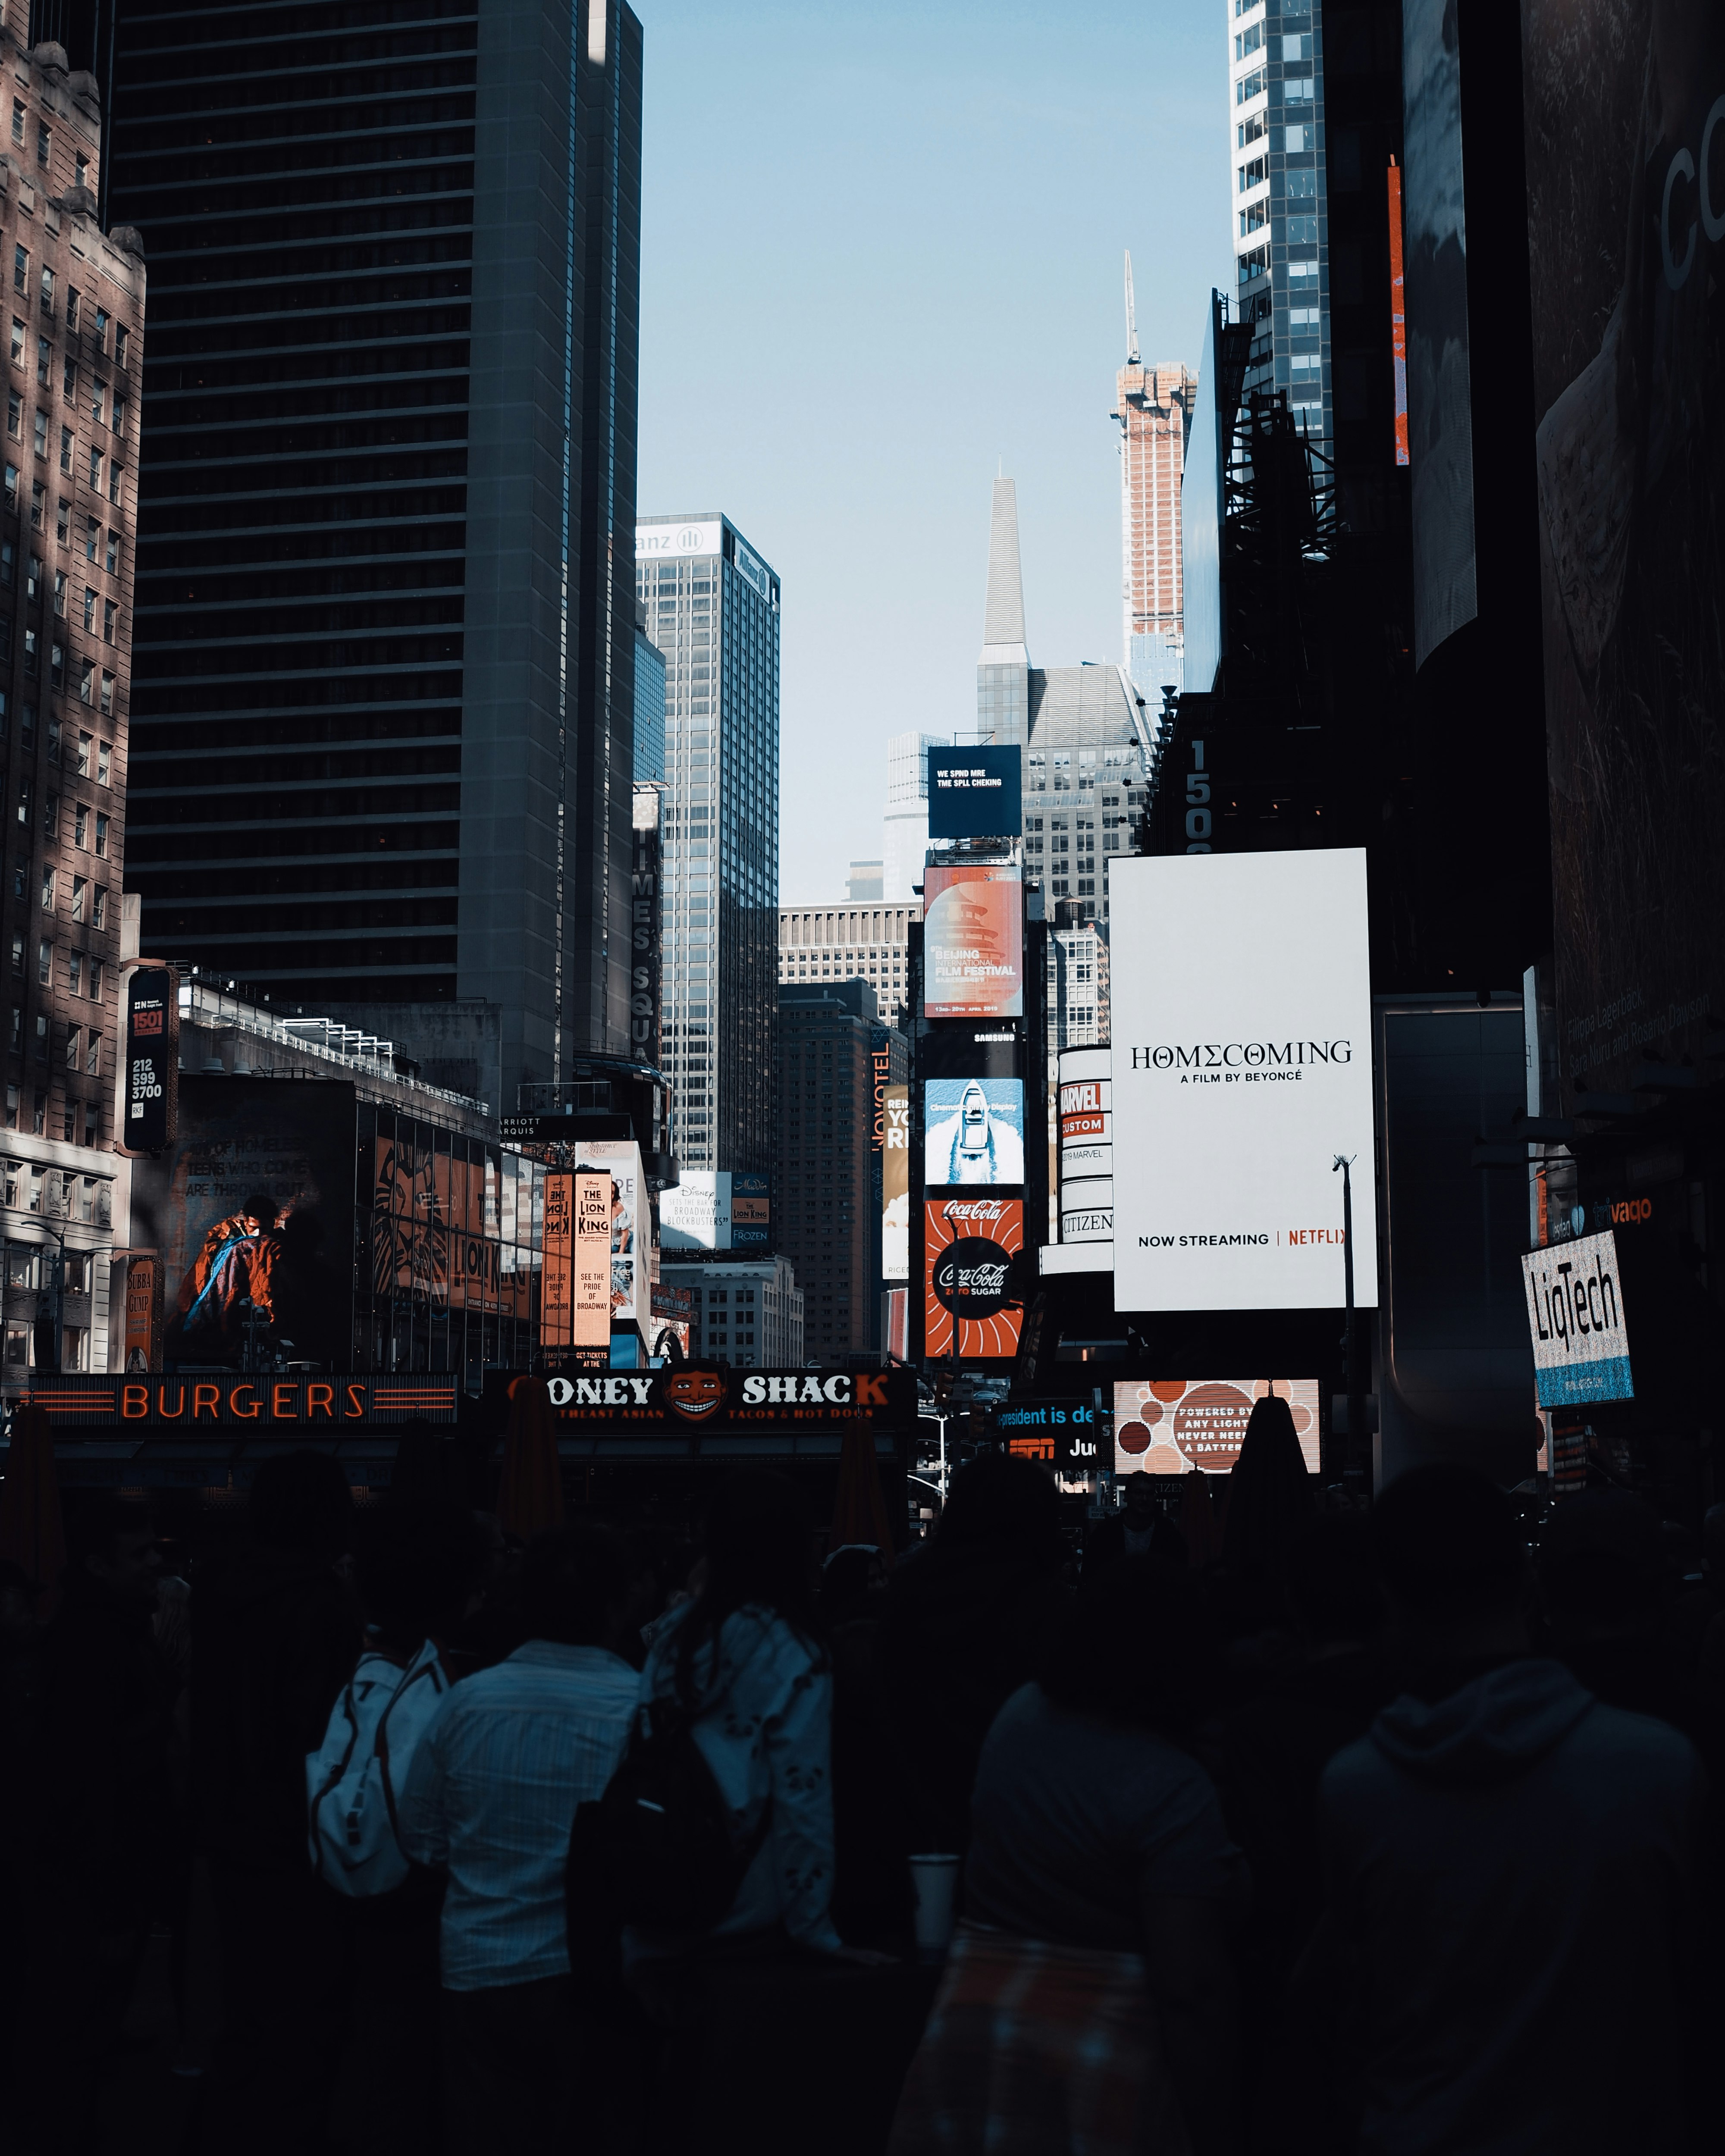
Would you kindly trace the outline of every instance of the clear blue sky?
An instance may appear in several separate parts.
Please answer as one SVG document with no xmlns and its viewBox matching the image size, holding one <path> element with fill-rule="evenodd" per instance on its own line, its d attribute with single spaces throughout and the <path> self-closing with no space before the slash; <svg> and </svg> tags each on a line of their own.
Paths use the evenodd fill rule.
<svg viewBox="0 0 1725 2156">
<path fill-rule="evenodd" d="M 1122 250 L 1132 247 L 1143 357 L 1197 364 L 1207 291 L 1229 272 L 1226 20 L 1220 0 L 1127 5 L 837 4 L 837 0 L 634 0 L 646 30 L 639 506 L 644 514 L 722 509 L 783 577 L 781 902 L 840 900 L 850 859 L 879 856 L 887 736 L 913 726 L 946 734 L 973 721 L 991 481 L 999 463 L 1018 482 L 1029 648 L 1034 664 L 1121 660 L 1114 372 L 1125 357 Z"/>
</svg>

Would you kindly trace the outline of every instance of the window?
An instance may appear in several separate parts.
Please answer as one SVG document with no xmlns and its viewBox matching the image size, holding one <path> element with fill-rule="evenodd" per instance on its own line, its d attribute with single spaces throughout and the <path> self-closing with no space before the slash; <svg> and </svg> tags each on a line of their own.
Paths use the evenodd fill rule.
<svg viewBox="0 0 1725 2156">
<path fill-rule="evenodd" d="M 99 352 L 105 352 L 107 331 L 109 327 L 110 317 L 105 311 L 99 307 L 95 313 L 93 328 L 96 347 Z"/>
<path fill-rule="evenodd" d="M 25 325 L 21 318 L 14 316 L 12 321 L 11 359 L 13 364 L 19 366 L 23 364 L 25 340 Z"/>
<path fill-rule="evenodd" d="M 39 290 L 41 311 L 45 316 L 51 317 L 54 310 L 55 283 L 54 274 L 51 267 L 44 265 L 41 271 Z"/>
<path fill-rule="evenodd" d="M 112 747 L 110 742 L 104 742 L 99 744 L 98 755 L 97 780 L 99 783 L 105 786 L 110 783 L 110 762 Z"/>
<path fill-rule="evenodd" d="M 105 568 L 109 574 L 117 574 L 119 570 L 121 551 L 121 534 L 110 527 L 106 535 Z M 95 557 L 93 541 L 89 557 L 93 561 Z M 91 529 L 93 535 L 97 527 L 92 521 Z"/>
<path fill-rule="evenodd" d="M 98 448 L 92 447 L 90 451 L 89 484 L 92 490 L 100 493 L 103 455 Z"/>
<path fill-rule="evenodd" d="M 116 676 L 111 670 L 103 670 L 100 677 L 100 710 L 105 716 L 112 716 Z"/>
<path fill-rule="evenodd" d="M 12 140 L 21 146 L 25 140 L 24 127 L 25 108 L 22 101 L 14 98 L 13 105 L 12 129 Z"/>
<path fill-rule="evenodd" d="M 102 527 L 98 519 L 90 517 L 86 521 L 86 555 L 88 562 L 94 563 L 97 559 Z"/>
<path fill-rule="evenodd" d="M 36 456 L 45 459 L 47 452 L 47 414 L 39 410 L 33 413 L 33 449 Z"/>
<path fill-rule="evenodd" d="M 88 1328 L 68 1326 L 63 1328 L 63 1342 L 61 1363 L 63 1372 L 83 1372 L 85 1367 L 85 1352 L 88 1337 Z"/>
<path fill-rule="evenodd" d="M 105 424 L 106 385 L 100 377 L 93 379 L 92 389 L 91 420 L 97 424 Z"/>
<path fill-rule="evenodd" d="M 1250 204 L 1239 213 L 1239 232 L 1242 236 L 1261 228 L 1267 223 L 1269 211 L 1268 202 L 1261 201 Z"/>
<path fill-rule="evenodd" d="M 116 328 L 114 356 L 116 365 L 124 367 L 128 362 L 129 331 L 123 325 Z"/>
<path fill-rule="evenodd" d="M 105 928 L 107 892 L 105 887 L 98 887 L 94 895 L 93 926 L 99 932 Z"/>
<path fill-rule="evenodd" d="M 50 716 L 48 726 L 46 752 L 48 762 L 57 763 L 59 760 L 61 746 L 61 729 L 59 719 Z"/>
<path fill-rule="evenodd" d="M 127 413 L 127 399 L 122 396 L 116 394 L 112 400 L 111 423 L 112 429 L 116 435 L 123 435 L 126 429 Z"/>
<path fill-rule="evenodd" d="M 116 603 L 111 600 L 104 600 L 103 636 L 105 641 L 110 644 L 115 643 L 115 628 L 117 611 Z"/>
<path fill-rule="evenodd" d="M 54 574 L 54 609 L 56 615 L 63 619 L 66 616 L 66 578 L 64 572 L 56 571 Z"/>
<path fill-rule="evenodd" d="M 1294 198 L 1314 198 L 1317 192 L 1315 168 L 1296 168 L 1289 170 L 1286 174 L 1286 189 L 1288 196 Z"/>
<path fill-rule="evenodd" d="M 20 1373 L 28 1368 L 30 1363 L 31 1327 L 23 1322 L 8 1322 L 5 1326 L 4 1352 L 6 1367 Z M 11 1179 L 12 1166 L 8 1164 L 8 1193 L 13 1187 Z M 9 1196 L 8 1203 L 13 1202 Z"/>
<path fill-rule="evenodd" d="M 85 658 L 80 660 L 80 701 L 86 706 L 91 704 L 96 670 L 94 660 Z"/>
<path fill-rule="evenodd" d="M 20 292 L 28 292 L 30 258 L 28 250 L 20 244 L 15 246 L 14 260 L 14 290 Z"/>
<path fill-rule="evenodd" d="M 11 940 L 12 958 L 12 970 L 14 976 L 22 978 L 24 973 L 24 938 L 22 933 L 14 933 Z M 18 1040 L 18 1012 L 13 1011 L 14 1022 L 13 1030 L 13 1045 L 15 1050 Z"/>
<path fill-rule="evenodd" d="M 64 648 L 57 641 L 50 644 L 50 687 L 56 691 L 63 690 L 64 684 Z"/>
<path fill-rule="evenodd" d="M 16 514 L 18 507 L 18 471 L 16 465 L 8 462 L 5 468 L 4 490 L 6 507 Z"/>
<path fill-rule="evenodd" d="M 39 481 L 32 485 L 31 511 L 31 524 L 33 529 L 39 531 L 44 528 L 45 518 L 45 489 Z"/>
<path fill-rule="evenodd" d="M 61 498 L 58 504 L 56 524 L 56 536 L 58 543 L 64 546 L 69 542 L 69 504 L 64 498 Z"/>
<path fill-rule="evenodd" d="M 42 939 L 39 943 L 38 968 L 39 984 L 49 985 L 51 977 L 52 943 L 47 939 Z M 39 1038 L 45 1040 L 46 1014 L 38 1014 Z"/>
<path fill-rule="evenodd" d="M 69 917 L 74 923 L 84 921 L 89 888 L 88 878 L 74 876 L 72 882 L 72 896 Z"/>
<path fill-rule="evenodd" d="M 50 383 L 53 348 L 48 338 L 39 336 L 38 346 L 37 377 L 39 386 L 46 388 Z"/>
<path fill-rule="evenodd" d="M 89 162 L 87 157 L 80 151 L 74 154 L 74 185 L 80 188 L 88 188 Z"/>
<path fill-rule="evenodd" d="M 103 977 L 103 964 L 100 960 L 91 957 L 89 968 L 89 993 L 90 999 L 100 1003 Z M 90 1042 L 87 1070 L 91 1074 L 96 1074 L 99 1065 L 99 1037 L 92 1031 Z M 99 918 L 96 926 L 101 926 Z"/>
<path fill-rule="evenodd" d="M 49 1019 L 46 1014 L 39 1012 L 35 1019 L 35 1060 L 45 1063 L 48 1060 Z M 35 1127 L 39 1132 L 42 1128 L 41 1111 L 46 1096 L 38 1095 L 38 1118 Z M 50 947 L 44 945 L 44 951 Z"/>
<path fill-rule="evenodd" d="M 84 628 L 88 632 L 94 632 L 95 611 L 99 593 L 95 588 L 85 587 L 84 597 Z M 87 696 L 84 701 L 89 701 Z"/>
<path fill-rule="evenodd" d="M 21 439 L 21 397 L 17 392 L 9 392 L 8 400 L 8 435 L 13 439 Z"/>
<path fill-rule="evenodd" d="M 66 314 L 67 326 L 69 330 L 76 330 L 79 321 L 80 295 L 76 287 L 70 287 L 69 290 Z"/>
<path fill-rule="evenodd" d="M 19 1089 L 15 1086 L 8 1085 L 6 1091 L 5 1127 L 15 1130 L 18 1127 L 19 1104 Z"/>
<path fill-rule="evenodd" d="M 26 628 L 23 637 L 24 655 L 24 672 L 27 679 L 38 679 L 39 667 L 37 632 L 33 629 Z"/>
<path fill-rule="evenodd" d="M 1241 78 L 1235 85 L 1236 105 L 1241 105 L 1250 102 L 1264 91 L 1266 80 L 1264 72 L 1261 68 Z"/>
<path fill-rule="evenodd" d="M 1238 172 L 1238 192 L 1245 192 L 1265 182 L 1266 176 L 1266 158 L 1260 156 L 1240 167 Z"/>
<path fill-rule="evenodd" d="M 80 732 L 79 737 L 76 771 L 80 777 L 89 777 L 90 770 L 90 754 L 93 737 L 88 733 Z"/>
<path fill-rule="evenodd" d="M 75 362 L 68 357 L 64 362 L 63 385 L 63 395 L 65 401 L 75 405 L 77 389 L 77 369 Z"/>
<path fill-rule="evenodd" d="M 52 911 L 54 905 L 56 887 L 56 870 L 53 865 L 44 865 L 41 874 L 40 893 L 40 904 L 42 910 Z"/>
<path fill-rule="evenodd" d="M 58 819 L 59 795 L 49 791 L 44 795 L 43 836 L 51 843 L 58 837 Z"/>
<path fill-rule="evenodd" d="M 74 805 L 74 844 L 80 849 L 88 850 L 88 821 L 90 812 L 85 804 L 80 803 Z"/>
<path fill-rule="evenodd" d="M 1285 102 L 1315 102 L 1315 89 L 1313 79 L 1309 77 L 1284 79 L 1283 91 Z"/>
<path fill-rule="evenodd" d="M 117 459 L 111 459 L 110 465 L 109 499 L 113 505 L 119 506 L 122 502 L 124 469 Z"/>
<path fill-rule="evenodd" d="M 82 1045 L 81 1028 L 74 1024 L 68 1029 L 66 1052 L 66 1063 L 68 1069 L 74 1072 L 80 1068 Z M 80 968 L 80 954 L 74 952 L 71 955 L 71 985 L 74 993 L 79 992 Z"/>
<path fill-rule="evenodd" d="M 74 439 L 70 429 L 62 425 L 59 441 L 59 470 L 69 475 L 73 469 L 73 457 Z"/>
<path fill-rule="evenodd" d="M 1236 62 L 1262 48 L 1265 28 L 1262 23 L 1251 24 L 1243 33 L 1236 35 L 1234 41 L 1234 57 Z"/>
<path fill-rule="evenodd" d="M 95 851 L 97 858 L 106 858 L 108 852 L 109 818 L 105 814 L 98 813 L 95 819 L 96 837 Z"/>
<path fill-rule="evenodd" d="M 37 162 L 39 166 L 45 167 L 49 164 L 52 138 L 49 128 L 39 121 L 37 131 Z"/>
</svg>

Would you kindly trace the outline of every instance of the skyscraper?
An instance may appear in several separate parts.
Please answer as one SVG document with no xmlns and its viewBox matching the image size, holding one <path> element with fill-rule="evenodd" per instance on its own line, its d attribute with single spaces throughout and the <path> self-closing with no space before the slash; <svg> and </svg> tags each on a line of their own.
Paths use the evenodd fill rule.
<svg viewBox="0 0 1725 2156">
<path fill-rule="evenodd" d="M 1317 446 L 1326 447 L 1332 439 L 1330 356 L 1330 280 L 1325 167 L 1322 29 L 1311 0 L 1226 0 L 1231 129 L 1235 147 L 1230 218 L 1236 260 L 1236 318 L 1257 326 L 1243 391 L 1282 389 L 1301 428 Z"/>
<path fill-rule="evenodd" d="M 674 1151 L 685 1167 L 769 1173 L 773 1162 L 772 1081 L 778 989 L 778 844 L 780 579 L 719 511 L 643 520 L 635 529 L 637 591 L 667 668 L 664 897 L 663 1062 L 675 1090 Z"/>
<path fill-rule="evenodd" d="M 1181 485 L 1186 438 L 1195 401 L 1196 378 L 1182 362 L 1147 367 L 1141 360 L 1137 334 L 1130 254 L 1126 257 L 1126 295 L 1128 354 L 1117 375 L 1115 417 L 1121 428 L 1122 591 L 1122 655 L 1128 674 L 1149 698 L 1158 698 L 1163 687 L 1183 685 L 1183 584 L 1181 546 Z"/>
<path fill-rule="evenodd" d="M 454 1009 L 495 1013 L 506 1107 L 521 1081 L 565 1077 L 576 1053 L 627 1050 L 629 1034 L 636 367 L 642 33 L 623 0 L 578 0 L 562 11 L 495 0 L 453 12 L 436 0 L 315 0 L 295 13 L 215 0 L 113 0 L 110 213 L 144 231 L 163 329 L 145 367 L 130 886 L 142 896 L 145 947 L 228 972 L 285 1001 L 374 1019 L 450 1084 L 437 1044 Z"/>
<path fill-rule="evenodd" d="M 665 658 L 647 633 L 644 605 L 635 600 L 634 778 L 637 784 L 665 780 L 666 694 L 666 668 Z"/>
<path fill-rule="evenodd" d="M 891 737 L 887 744 L 887 792 L 884 831 L 882 896 L 889 902 L 901 905 L 914 901 L 916 887 L 922 882 L 928 839 L 927 753 L 929 747 L 949 746 L 948 737 L 911 730 Z"/>
<path fill-rule="evenodd" d="M 135 477 L 146 277 L 140 235 L 121 226 L 105 234 L 98 223 L 99 122 L 95 81 L 49 41 L 27 54 L 18 42 L 22 9 L 0 27 L 12 95 L 8 181 L 0 198 L 0 232 L 13 266 L 8 435 L 0 511 L 0 743 L 8 807 L 4 890 L 10 992 L 1 1194 L 6 1211 L 3 1385 L 14 1396 L 37 1369 L 102 1370 L 119 1366 L 109 1338 L 115 1158 L 116 1054 L 123 1022 L 119 973 L 128 759 Z"/>
<path fill-rule="evenodd" d="M 898 905 L 871 901 L 811 907 L 783 907 L 778 913 L 778 978 L 781 984 L 865 980 L 875 993 L 883 1018 L 889 1024 L 901 1024 L 907 1011 L 909 989 L 908 947 L 911 927 L 922 918 L 922 901 L 916 899 Z"/>
</svg>

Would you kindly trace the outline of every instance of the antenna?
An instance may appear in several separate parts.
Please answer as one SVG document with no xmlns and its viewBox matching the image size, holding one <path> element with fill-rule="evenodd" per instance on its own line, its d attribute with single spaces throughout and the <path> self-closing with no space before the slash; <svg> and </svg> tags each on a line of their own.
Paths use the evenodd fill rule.
<svg viewBox="0 0 1725 2156">
<path fill-rule="evenodd" d="M 1127 365 L 1142 365 L 1136 330 L 1134 292 L 1130 250 L 1125 252 L 1125 297 L 1128 343 Z"/>
</svg>

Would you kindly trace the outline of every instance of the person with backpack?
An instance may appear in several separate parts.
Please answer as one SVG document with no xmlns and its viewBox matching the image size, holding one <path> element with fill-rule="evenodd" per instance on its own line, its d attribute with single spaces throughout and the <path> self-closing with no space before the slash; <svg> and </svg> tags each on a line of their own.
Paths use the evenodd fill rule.
<svg viewBox="0 0 1725 2156">
<path fill-rule="evenodd" d="M 443 2066 L 449 2156 L 506 2148 L 523 2156 L 576 2146 L 598 2062 L 570 1973 L 564 1902 L 567 1852 L 577 1807 L 601 1797 L 624 1755 L 639 1697 L 639 1679 L 620 1650 L 644 1613 L 631 1605 L 631 1565 L 621 1540 L 598 1528 L 562 1527 L 539 1535 L 527 1549 L 521 1587 L 529 1638 L 503 1661 L 464 1680 L 449 1695 L 415 1750 L 397 1806 L 402 1848 L 417 1863 L 448 1870 L 440 1932 Z"/>
<path fill-rule="evenodd" d="M 644 1672 L 638 1734 L 606 1804 L 629 1986 L 661 2035 L 648 2132 L 655 2152 L 723 2144 L 745 2118 L 753 2152 L 845 2147 L 844 2121 L 830 2118 L 830 2087 L 860 1965 L 878 1969 L 889 1957 L 845 1945 L 834 1923 L 834 1843 L 831 1758 L 833 1671 L 817 1628 L 813 1536 L 800 1491 L 779 1475 L 752 1471 L 732 1475 L 716 1492 L 706 1520 L 705 1575 L 697 1594 L 657 1630 Z"/>
</svg>

